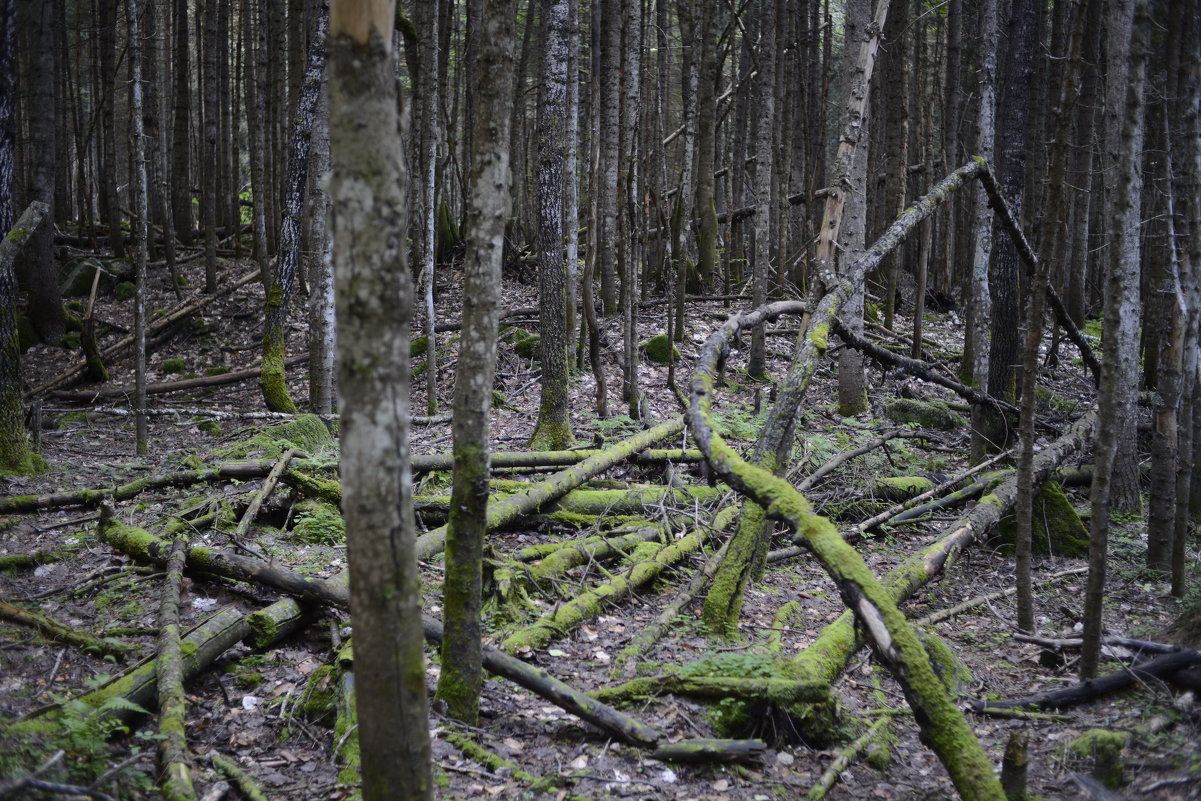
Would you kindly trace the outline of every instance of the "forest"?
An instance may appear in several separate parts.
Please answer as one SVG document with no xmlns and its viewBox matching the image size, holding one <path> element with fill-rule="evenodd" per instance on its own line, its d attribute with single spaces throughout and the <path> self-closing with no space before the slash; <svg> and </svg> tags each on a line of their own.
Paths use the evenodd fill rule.
<svg viewBox="0 0 1201 801">
<path fill-rule="evenodd" d="M 1182 0 L 0 0 L 0 798 L 129 799 L 778 799 L 1201 799 L 1201 3 Z"/>
</svg>

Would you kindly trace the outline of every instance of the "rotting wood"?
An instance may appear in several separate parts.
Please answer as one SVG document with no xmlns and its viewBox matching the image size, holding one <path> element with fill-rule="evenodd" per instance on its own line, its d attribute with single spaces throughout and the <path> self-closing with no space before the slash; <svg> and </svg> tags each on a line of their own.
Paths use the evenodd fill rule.
<svg viewBox="0 0 1201 801">
<path fill-rule="evenodd" d="M 193 801 L 196 797 L 192 779 L 185 732 L 187 708 L 183 682 L 183 659 L 179 629 L 179 603 L 183 569 L 186 553 L 186 541 L 178 538 L 172 545 L 167 564 L 167 573 L 163 585 L 159 619 L 160 627 L 156 665 L 159 720 L 158 756 L 160 772 L 160 784 L 164 798 L 174 801 Z"/>
<path fill-rule="evenodd" d="M 233 760 L 214 750 L 208 755 L 215 768 L 230 781 L 237 785 L 239 792 L 251 801 L 269 801 L 267 796 L 256 782 Z"/>
<path fill-rule="evenodd" d="M 1060 690 L 1049 691 L 1020 699 L 1000 701 L 977 701 L 972 704 L 973 711 L 987 713 L 991 710 L 1017 708 L 1057 709 L 1084 703 L 1137 684 L 1155 684 L 1172 681 L 1173 674 L 1201 664 L 1201 653 L 1190 649 L 1181 649 L 1100 677 L 1082 682 Z"/>
<path fill-rule="evenodd" d="M 543 697 L 624 742 L 645 747 L 655 744 L 661 736 L 658 731 L 585 695 L 541 670 L 490 646 L 486 646 L 482 655 L 485 668 Z M 308 578 L 260 561 L 206 549 L 192 548 L 189 553 L 189 565 L 211 573 L 244 579 L 252 579 L 311 601 L 349 610 L 348 574 L 344 572 L 329 579 Z M 102 527 L 102 538 L 114 547 L 137 546 L 129 555 L 161 563 L 166 544 L 144 530 L 109 524 Z M 423 627 L 426 640 L 436 644 L 441 642 L 442 624 L 428 615 L 423 615 Z M 249 622 L 239 615 L 234 638 L 230 644 L 251 635 Z M 122 529 L 106 536 L 103 529 Z"/>
<path fill-rule="evenodd" d="M 760 740 L 729 740 L 705 738 L 692 738 L 660 746 L 651 754 L 651 758 L 666 762 L 710 764 L 717 762 L 726 763 L 759 762 L 765 754 L 767 749 L 766 743 Z"/>
<path fill-rule="evenodd" d="M 701 676 L 686 676 L 672 671 L 652 676 L 644 676 L 631 679 L 622 684 L 599 688 L 590 694 L 605 702 L 614 703 L 668 694 L 710 699 L 734 698 L 747 701 L 757 701 L 779 705 L 802 703 L 828 703 L 831 697 L 830 684 L 819 681 L 798 681 L 780 678 Z"/>
<path fill-rule="evenodd" d="M 254 494 L 233 535 L 236 542 L 245 537 L 263 504 L 271 495 L 278 483 L 280 477 L 298 451 L 294 448 L 288 448 L 279 458 L 259 490 Z"/>
<path fill-rule="evenodd" d="M 659 441 L 682 431 L 684 424 L 682 416 L 641 432 L 535 484 L 525 491 L 487 506 L 487 529 L 492 530 L 539 509 L 579 486 L 594 476 Z M 445 541 L 446 527 L 442 526 L 419 537 L 417 541 L 417 559 L 428 560 L 442 551 Z"/>
<path fill-rule="evenodd" d="M 112 640 L 97 638 L 67 626 L 43 614 L 22 608 L 0 600 L 0 619 L 34 629 L 50 639 L 77 647 L 86 652 L 123 658 L 131 652 L 138 650 L 136 647 Z"/>
<path fill-rule="evenodd" d="M 1116 646 L 1136 652 L 1144 652 L 1161 654 L 1178 652 L 1182 650 L 1182 646 L 1118 636 L 1106 636 L 1102 638 L 1102 646 Z M 1017 641 L 1036 644 L 1049 649 L 1061 650 L 1078 649 L 1082 647 L 1083 642 L 1082 638 L 1051 638 L 1015 633 L 1011 636 Z M 1078 568 L 1054 575 L 1048 578 L 1063 575 L 1086 573 L 1088 568 Z"/>
<path fill-rule="evenodd" d="M 489 529 L 501 529 L 520 522 L 529 514 L 601 516 L 643 515 L 652 509 L 677 508 L 711 503 L 724 495 L 725 489 L 702 486 L 683 487 L 638 486 L 625 489 L 599 490 L 574 489 L 553 500 L 541 505 L 520 517 L 510 519 Z M 427 523 L 432 519 L 444 520 L 451 504 L 450 496 L 415 496 L 414 509 Z M 520 496 L 526 489 L 514 494 L 493 493 L 489 505 L 502 503 Z"/>
<path fill-rule="evenodd" d="M 148 337 L 152 337 L 178 323 L 217 300 L 233 293 L 244 286 L 259 278 L 259 271 L 257 268 L 213 294 L 198 293 L 191 299 L 153 322 L 146 332 Z M 76 383 L 82 376 L 86 368 L 86 362 L 68 370 L 32 389 L 28 395 L 35 397 L 69 383 Z M 134 344 L 134 337 L 130 335 L 103 349 L 100 354 L 106 361 L 110 361 Z"/>
<path fill-rule="evenodd" d="M 193 390 L 239 383 L 258 377 L 261 373 L 261 366 L 215 375 L 146 384 L 146 395 L 151 395 Z M 59 400 L 82 403 L 93 403 L 98 400 L 120 398 L 133 398 L 134 387 L 124 386 L 116 387 L 99 387 L 93 390 L 52 390 L 47 396 Z M 284 364 L 289 367 L 307 363 L 308 353 L 288 358 Z M 287 415 L 285 419 L 292 419 L 295 415 Z M 173 414 L 181 413 L 174 410 L 168 410 Z M 202 410 L 200 414 L 209 413 Z"/>
</svg>

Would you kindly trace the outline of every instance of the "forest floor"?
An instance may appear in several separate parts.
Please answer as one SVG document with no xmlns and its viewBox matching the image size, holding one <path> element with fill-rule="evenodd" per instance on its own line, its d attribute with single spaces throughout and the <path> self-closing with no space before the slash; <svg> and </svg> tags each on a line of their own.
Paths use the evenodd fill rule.
<svg viewBox="0 0 1201 801">
<path fill-rule="evenodd" d="M 115 638 L 138 649 L 123 665 L 100 659 L 0 621 L 0 720 L 6 721 L 80 693 L 155 651 L 161 576 L 97 540 L 94 508 L 68 507 L 0 518 L 0 556 L 71 546 L 69 555 L 34 568 L 0 573 L 0 596 L 82 631 Z M 535 777 L 560 777 L 548 797 L 749 800 L 804 797 L 846 742 L 817 746 L 775 740 L 759 763 L 747 766 L 666 764 L 610 739 L 548 702 L 493 676 L 484 687 L 477 742 Z M 206 755 L 215 751 L 234 757 L 273 799 L 337 799 L 349 796 L 330 751 L 337 738 L 328 724 L 305 721 L 296 711 L 308 677 L 332 659 L 331 642 L 349 635 L 349 616 L 332 610 L 301 634 L 262 654 L 237 645 L 189 687 L 188 739 L 202 791 L 218 778 Z M 1049 799 L 1086 797 L 1071 776 L 1092 766 L 1067 746 L 1093 727 L 1125 732 L 1125 799 L 1201 799 L 1201 716 L 1193 698 L 1159 686 L 1141 686 L 1051 715 L 1006 718 L 967 714 L 986 751 L 999 764 L 1011 731 L 1029 735 L 1029 792 Z M 219 448 L 246 438 L 242 420 L 221 419 L 212 427 L 190 410 L 260 410 L 262 397 L 253 381 L 196 392 L 154 396 L 153 407 L 189 411 L 151 420 L 151 454 L 136 457 L 132 419 L 50 399 L 43 413 L 42 450 L 50 469 L 34 478 L 0 479 L 0 497 L 110 486 L 179 469 L 188 456 L 215 464 Z M 719 654 L 795 656 L 844 610 L 830 580 L 803 555 L 770 565 L 764 578 L 749 589 L 736 639 L 707 638 L 694 602 L 645 659 L 677 667 Z M 941 799 L 955 796 L 946 773 L 919 736 L 896 683 L 862 650 L 833 686 L 850 740 L 883 708 L 895 710 L 886 744 L 892 758 L 880 769 L 856 759 L 827 796 L 832 799 Z M 962 700 L 1023 697 L 1076 682 L 1075 658 L 1047 661 L 1038 646 L 1015 640 L 1013 595 L 979 605 L 932 628 L 971 671 Z M 613 658 L 709 557 L 703 552 L 667 571 L 655 590 L 612 605 L 562 639 L 519 655 L 581 691 L 606 686 Z M 107 744 L 68 709 L 61 735 L 33 750 L 0 740 L 0 774 L 37 765 L 62 747 L 70 769 L 56 778 L 80 784 L 127 758 L 129 764 L 101 789 L 117 797 L 155 797 L 152 722 Z M 190 373 L 254 366 L 263 309 L 261 285 L 253 283 L 217 303 L 149 358 L 152 381 Z M 850 420 L 836 414 L 833 360 L 827 358 L 810 390 L 799 423 L 797 477 L 895 425 L 883 419 L 882 404 L 903 392 L 955 401 L 944 391 L 869 365 L 872 412 Z M 1145 531 L 1139 515 L 1114 518 L 1105 625 L 1112 634 L 1166 642 L 1178 608 L 1161 576 L 1143 570 Z M 811 496 L 829 511 L 868 496 L 873 480 L 884 475 L 951 475 L 966 467 L 968 431 L 961 427 L 924 439 L 899 439 L 852 462 L 816 487 Z M 251 532 L 254 548 L 300 573 L 329 576 L 345 568 L 345 547 L 334 539 L 299 541 L 290 490 L 280 489 L 271 499 Z M 434 710 L 431 720 L 434 766 L 442 798 L 515 798 L 534 793 L 511 769 L 480 764 L 447 740 L 461 729 Z M 1013 585 L 1014 561 L 996 541 L 979 545 L 903 607 L 915 619 Z M 523 450 L 539 404 L 536 363 L 501 345 L 496 388 L 505 396 L 493 419 L 493 450 Z M 1074 637 L 1083 599 L 1084 573 L 1048 577 L 1084 565 L 1084 559 L 1043 555 L 1035 561 L 1039 635 Z M 262 484 L 259 480 L 149 491 L 117 505 L 119 519 L 161 534 L 168 519 L 207 497 L 239 503 Z M 186 582 L 182 615 L 185 630 L 227 605 L 249 612 L 279 597 L 267 588 L 194 577 Z M 713 710 L 695 700 L 664 695 L 627 710 L 673 739 L 715 735 Z M 763 418 L 754 411 L 756 388 L 744 375 L 744 354 L 733 356 L 717 416 L 733 444 L 750 445 Z M 858 548 L 877 576 L 935 538 L 956 512 L 934 521 L 898 526 L 861 540 Z M 1051 402 L 1041 410 L 1047 422 L 1064 427 L 1093 402 L 1091 386 L 1065 344 L 1061 367 L 1043 374 Z M 614 441 L 638 429 L 627 417 L 596 418 L 592 377 L 584 372 L 573 381 L 572 420 L 580 442 Z M 690 304 L 678 383 L 684 387 L 692 356 L 730 310 L 721 301 Z M 25 355 L 26 380 L 35 386 L 80 361 L 79 352 L 39 346 Z M 490 536 L 497 555 L 576 533 L 544 522 Z M 662 366 L 643 362 L 640 373 L 653 413 L 663 420 L 679 411 Z M 440 320 L 458 320 L 461 274 L 445 268 L 438 272 Z M 954 315 L 936 315 L 926 325 L 938 352 L 958 350 L 961 327 Z M 414 427 L 413 454 L 445 452 L 451 447 L 448 424 Z M 439 401 L 448 412 L 454 371 L 454 334 L 439 339 Z M 129 329 L 132 307 L 109 292 L 98 300 L 97 319 Z M 570 573 L 563 591 L 569 597 L 606 575 L 594 563 Z M 786 372 L 792 336 L 769 337 L 771 375 Z M 440 611 L 440 563 L 424 565 L 427 612 Z M 651 468 L 626 466 L 607 473 L 609 481 L 654 482 L 662 475 Z M 537 305 L 532 287 L 506 281 L 505 308 Z M 305 314 L 295 310 L 288 354 L 304 353 Z M 662 306 L 642 310 L 642 340 L 661 332 Z M 620 371 L 608 358 L 610 408 L 619 408 Z M 111 366 L 113 384 L 132 385 L 132 366 L 125 359 Z M 290 386 L 298 403 L 307 397 L 304 368 L 292 368 Z M 425 377 L 414 380 L 413 410 L 424 410 Z M 199 261 L 183 267 L 191 288 L 203 283 Z M 676 481 L 704 483 L 698 465 L 679 471 Z M 175 301 L 163 285 L 149 308 L 168 308 Z M 227 538 L 210 529 L 195 539 L 226 548 Z M 1087 490 L 1072 489 L 1068 498 L 1086 513 Z M 498 643 L 516 624 L 494 622 L 492 636 Z M 250 263 L 228 263 L 226 280 L 246 273 Z M 445 476 L 431 476 L 418 491 L 445 487 Z M 776 613 L 790 601 L 800 608 L 780 623 Z M 714 509 L 687 510 L 698 522 L 712 519 Z M 431 690 L 437 675 L 436 654 L 428 650 Z M 506 322 L 536 331 L 536 320 Z M 119 335 L 115 327 L 101 337 L 102 346 Z M 550 610 L 554 598 L 534 604 Z"/>
</svg>

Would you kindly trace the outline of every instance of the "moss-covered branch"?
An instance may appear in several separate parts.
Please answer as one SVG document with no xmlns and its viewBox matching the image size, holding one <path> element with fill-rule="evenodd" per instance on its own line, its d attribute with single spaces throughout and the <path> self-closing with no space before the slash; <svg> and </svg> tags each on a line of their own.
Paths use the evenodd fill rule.
<svg viewBox="0 0 1201 801">
<path fill-rule="evenodd" d="M 789 484 L 766 469 L 747 463 L 717 435 L 710 424 L 709 415 L 719 366 L 728 351 L 730 341 L 742 328 L 763 323 L 768 306 L 730 319 L 703 347 L 691 383 L 689 422 L 693 436 L 712 468 L 732 486 L 764 508 L 768 518 L 783 521 L 812 552 L 837 585 L 845 602 L 854 613 L 878 656 L 896 676 L 919 723 L 922 737 L 943 762 L 962 797 L 970 799 L 1000 799 L 1004 797 L 987 758 L 963 716 L 937 678 L 924 647 L 884 587 L 873 576 L 859 554 L 842 539 L 832 522 L 814 513 L 808 501 Z M 828 293 L 817 306 L 835 315 L 842 301 L 827 305 Z M 807 339 L 820 332 L 821 318 L 814 316 Z M 760 457 L 766 456 L 768 462 L 776 452 L 757 449 Z M 795 405 L 785 411 L 795 415 Z"/>
<path fill-rule="evenodd" d="M 170 801 L 194 801 L 196 796 L 192 781 L 185 730 L 187 708 L 183 685 L 183 669 L 181 641 L 179 631 L 179 597 L 187 544 L 180 538 L 173 543 L 168 561 L 160 608 L 160 630 L 157 663 L 159 723 L 158 728 L 160 737 L 158 748 L 161 787 L 164 798 Z"/>
<path fill-rule="evenodd" d="M 630 437 L 577 464 L 567 468 L 533 485 L 527 490 L 495 503 L 489 504 L 487 511 L 488 530 L 495 529 L 525 515 L 535 512 L 601 472 L 656 443 L 683 430 L 684 419 L 676 418 Z M 428 559 L 441 552 L 444 546 L 446 530 L 444 525 L 420 537 L 417 542 L 417 555 L 419 559 Z"/>
<path fill-rule="evenodd" d="M 43 614 L 22 608 L 0 600 L 0 619 L 35 629 L 48 638 L 77 647 L 82 650 L 100 655 L 110 655 L 122 658 L 137 648 L 116 641 L 97 638 L 69 627 Z"/>
</svg>

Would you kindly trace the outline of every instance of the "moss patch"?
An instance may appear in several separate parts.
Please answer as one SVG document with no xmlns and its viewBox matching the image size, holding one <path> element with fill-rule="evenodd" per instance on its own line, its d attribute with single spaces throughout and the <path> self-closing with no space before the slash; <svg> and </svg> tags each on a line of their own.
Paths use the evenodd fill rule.
<svg viewBox="0 0 1201 801">
<path fill-rule="evenodd" d="M 1081 557 L 1088 554 L 1089 532 L 1057 481 L 1046 481 L 1033 501 L 1034 529 L 1032 535 L 1032 548 L 1035 555 L 1052 555 L 1060 557 Z M 1011 513 L 1000 520 L 998 534 L 1002 544 L 1011 547 L 1016 543 L 1016 517 Z"/>
<path fill-rule="evenodd" d="M 115 290 L 115 294 L 118 300 L 123 301 L 128 301 L 133 299 L 136 294 L 136 286 L 133 282 L 125 281 L 117 284 Z"/>
<path fill-rule="evenodd" d="M 165 360 L 162 364 L 162 369 L 164 373 L 171 374 L 183 373 L 187 367 L 186 362 L 180 358 L 172 358 Z"/>
<path fill-rule="evenodd" d="M 896 501 L 907 500 L 935 488 L 934 480 L 924 476 L 901 476 L 877 479 L 873 484 L 872 493 L 874 497 L 882 499 Z"/>
<path fill-rule="evenodd" d="M 668 364 L 670 360 L 678 363 L 681 358 L 680 352 L 675 346 L 671 345 L 666 334 L 658 334 L 640 346 L 650 361 L 660 364 Z"/>
<path fill-rule="evenodd" d="M 962 416 L 952 410 L 944 403 L 936 401 L 921 401 L 899 397 L 884 406 L 885 414 L 891 419 L 900 423 L 912 423 L 927 428 L 939 430 L 952 430 L 967 427 L 968 423 Z"/>
<path fill-rule="evenodd" d="M 259 429 L 252 428 L 246 429 L 246 436 L 238 442 L 213 453 L 220 459 L 275 458 L 288 448 L 293 448 L 313 454 L 322 449 L 333 446 L 333 438 L 320 418 L 311 414 L 304 414 L 289 422 Z"/>
<path fill-rule="evenodd" d="M 296 521 L 290 537 L 293 541 L 308 544 L 335 545 L 345 542 L 345 524 L 339 509 L 334 505 L 318 499 L 311 498 L 301 501 L 296 508 Z"/>
<path fill-rule="evenodd" d="M 1123 773 L 1121 754 L 1130 736 L 1124 732 L 1099 729 L 1091 729 L 1070 743 L 1069 749 L 1079 757 L 1093 760 L 1092 775 L 1108 788 L 1117 789 L 1123 785 Z"/>
</svg>

